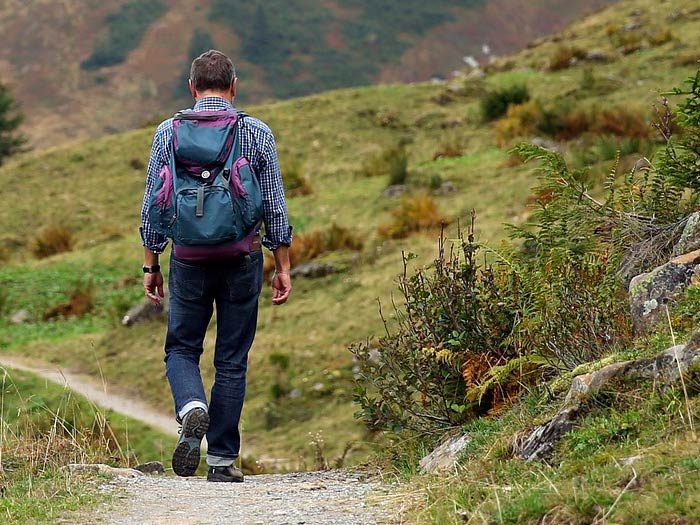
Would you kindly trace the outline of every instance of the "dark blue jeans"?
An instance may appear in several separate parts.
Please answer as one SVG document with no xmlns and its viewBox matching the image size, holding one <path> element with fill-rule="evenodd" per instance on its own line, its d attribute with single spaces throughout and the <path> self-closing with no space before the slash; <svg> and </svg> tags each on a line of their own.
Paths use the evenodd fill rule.
<svg viewBox="0 0 700 525">
<path fill-rule="evenodd" d="M 178 421 L 189 409 L 200 406 L 208 410 L 211 421 L 207 435 L 208 449 L 207 461 L 211 466 L 229 465 L 239 455 L 240 447 L 239 423 L 245 394 L 248 353 L 256 332 L 258 301 L 262 284 L 263 257 L 259 250 L 235 262 L 218 262 L 199 265 L 188 264 L 171 257 L 169 280 L 170 301 L 165 349 L 166 372 L 172 391 Z M 216 305 L 217 329 L 214 359 L 215 379 L 208 406 L 200 373 L 199 362 L 208 325 Z"/>
</svg>

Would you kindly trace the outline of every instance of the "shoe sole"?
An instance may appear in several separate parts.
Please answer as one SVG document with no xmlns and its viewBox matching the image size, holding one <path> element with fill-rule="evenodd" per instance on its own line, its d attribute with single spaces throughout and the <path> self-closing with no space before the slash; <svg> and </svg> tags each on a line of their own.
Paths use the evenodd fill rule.
<svg viewBox="0 0 700 525">
<path fill-rule="evenodd" d="M 225 476 L 215 475 L 211 476 L 207 476 L 207 481 L 212 482 L 227 482 L 240 483 L 244 482 L 244 478 L 237 478 Z"/>
<path fill-rule="evenodd" d="M 198 409 L 193 409 L 197 411 L 189 415 L 184 422 L 180 439 L 174 452 L 172 458 L 172 466 L 175 474 L 182 477 L 188 477 L 194 475 L 200 463 L 200 456 L 201 440 L 205 436 L 209 426 L 209 416 L 204 410 Z"/>
</svg>

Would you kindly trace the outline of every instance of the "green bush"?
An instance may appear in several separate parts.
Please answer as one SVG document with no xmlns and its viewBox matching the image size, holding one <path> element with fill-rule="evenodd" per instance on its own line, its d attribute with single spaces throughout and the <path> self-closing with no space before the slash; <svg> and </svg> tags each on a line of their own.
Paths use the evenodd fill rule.
<svg viewBox="0 0 700 525">
<path fill-rule="evenodd" d="M 368 159 L 363 166 L 362 170 L 365 176 L 389 176 L 389 185 L 398 185 L 405 184 L 408 176 L 408 157 L 404 146 L 398 145 L 385 149 L 375 156 Z"/>
<path fill-rule="evenodd" d="M 490 252 L 493 265 L 480 266 L 473 230 L 448 251 L 442 242 L 433 267 L 409 274 L 406 259 L 400 284 L 404 302 L 396 311 L 395 331 L 376 342 L 352 346 L 360 368 L 356 399 L 361 409 L 358 414 L 371 428 L 392 431 L 441 432 L 484 412 L 495 412 L 533 383 L 627 346 L 632 338 L 626 292 L 630 278 L 667 260 L 689 214 L 697 209 L 700 198 L 699 176 L 688 163 L 700 164 L 700 71 L 687 90 L 676 92 L 688 96 L 678 109 L 678 125 L 686 130 L 680 142 L 671 141 L 655 160 L 655 169 L 623 173 L 616 162 L 597 198 L 588 190 L 585 170 L 571 170 L 559 154 L 524 143 L 515 149 L 522 159 L 539 161 L 540 184 L 534 189 L 535 195 L 545 195 L 524 228 L 510 227 L 512 242 Z M 671 120 L 669 115 L 656 126 L 667 136 Z"/>
<path fill-rule="evenodd" d="M 530 100 L 530 94 L 527 86 L 519 84 L 502 88 L 498 90 L 489 92 L 484 95 L 481 100 L 481 109 L 484 120 L 488 122 L 495 120 L 505 115 L 508 109 L 512 105 L 519 105 Z"/>
</svg>

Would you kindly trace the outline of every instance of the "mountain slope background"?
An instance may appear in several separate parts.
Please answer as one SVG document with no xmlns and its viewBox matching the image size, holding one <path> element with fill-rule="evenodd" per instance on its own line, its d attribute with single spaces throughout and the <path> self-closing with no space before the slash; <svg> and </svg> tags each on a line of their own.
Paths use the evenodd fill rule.
<svg viewBox="0 0 700 525">
<path fill-rule="evenodd" d="M 242 104 L 309 94 L 336 88 L 380 83 L 425 81 L 433 77 L 446 77 L 463 66 L 464 55 L 486 62 L 493 56 L 516 52 L 534 38 L 556 31 L 581 14 L 614 3 L 610 0 L 442 0 L 438 2 L 372 2 L 364 0 L 282 1 L 201 0 L 192 3 L 181 0 L 110 0 L 21 1 L 9 0 L 0 4 L 0 33 L 4 44 L 0 50 L 0 80 L 10 84 L 27 115 L 25 130 L 35 147 L 56 144 L 73 139 L 135 128 L 190 104 L 185 86 L 190 58 L 213 46 L 235 56 L 240 78 Z"/>
<path fill-rule="evenodd" d="M 272 308 L 267 288 L 261 303 L 259 334 L 251 357 L 248 399 L 244 416 L 245 454 L 290 468 L 309 468 L 321 463 L 356 463 L 367 457 L 371 442 L 381 437 L 367 432 L 353 417 L 354 364 L 346 346 L 384 332 L 376 300 L 381 300 L 388 323 L 393 323 L 392 298 L 402 266 L 401 252 L 419 255 L 411 264 L 428 264 L 435 254 L 439 217 L 455 222 L 477 209 L 477 239 L 496 242 L 505 236 L 502 222 L 520 224 L 528 217 L 536 176 L 507 152 L 513 143 L 534 138 L 529 129 L 502 131 L 509 118 L 484 123 L 481 106 L 487 94 L 525 84 L 532 98 L 552 112 L 565 110 L 586 117 L 603 108 L 620 127 L 568 137 L 549 136 L 576 167 L 587 167 L 592 185 L 602 184 L 618 149 L 625 149 L 620 165 L 630 167 L 642 155 L 652 156 L 659 145 L 647 123 L 659 93 L 679 85 L 698 69 L 700 11 L 692 0 L 676 0 L 662 4 L 646 0 L 628 0 L 585 19 L 520 54 L 494 64 L 484 78 L 466 78 L 447 84 L 393 85 L 346 89 L 250 108 L 276 131 L 285 178 L 305 180 L 309 191 L 290 194 L 289 207 L 299 246 L 309 248 L 316 238 L 335 246 L 320 250 L 342 270 L 322 279 L 296 279 L 293 302 L 282 308 Z M 5 353 L 31 356 L 93 375 L 127 394 L 139 397 L 166 413 L 172 409 L 162 361 L 163 322 L 155 321 L 125 329 L 118 322 L 129 307 L 144 298 L 140 286 L 141 255 L 138 228 L 144 173 L 154 128 L 150 127 L 18 156 L 0 169 L 0 199 L 8 205 L 0 217 L 0 350 Z M 402 147 L 406 165 L 404 198 L 389 197 L 383 192 L 394 180 L 384 165 L 387 156 L 400 159 Z M 71 239 L 72 250 L 38 259 L 49 226 L 60 226 Z M 383 232 L 398 219 L 412 224 L 427 219 L 428 230 L 397 239 Z M 561 59 L 573 49 L 599 49 L 606 61 Z M 215 328 L 211 327 L 202 369 L 208 383 L 213 375 L 209 358 Z M 28 323 L 12 324 L 10 317 L 20 309 L 28 311 Z M 60 307 L 82 299 L 82 313 Z M 621 48 L 619 34 L 636 46 Z M 582 119 L 561 119 L 571 129 Z M 443 182 L 450 181 L 454 191 L 443 191 Z M 338 242 L 343 235 L 354 238 L 353 242 Z"/>
</svg>

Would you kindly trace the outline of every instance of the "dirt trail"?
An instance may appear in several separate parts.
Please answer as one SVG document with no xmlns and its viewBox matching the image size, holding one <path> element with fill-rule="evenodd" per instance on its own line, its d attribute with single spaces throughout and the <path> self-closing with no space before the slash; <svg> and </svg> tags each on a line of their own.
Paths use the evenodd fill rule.
<svg viewBox="0 0 700 525">
<path fill-rule="evenodd" d="M 67 372 L 57 365 L 28 360 L 19 357 L 0 354 L 0 369 L 8 368 L 30 372 L 57 384 L 64 385 L 85 397 L 100 407 L 113 410 L 143 422 L 169 435 L 177 435 L 178 426 L 173 416 L 160 413 L 141 401 L 122 396 L 111 392 L 108 385 L 101 385 L 89 376 Z"/>
<path fill-rule="evenodd" d="M 397 508 L 389 508 L 390 503 L 397 504 L 396 500 L 383 494 L 387 488 L 376 482 L 369 482 L 356 475 L 341 471 L 328 471 L 273 475 L 248 476 L 243 484 L 211 483 L 202 478 L 144 477 L 128 480 L 114 480 L 105 489 L 122 495 L 123 499 L 79 522 L 84 524 L 133 525 L 168 525 L 172 524 L 197 525 L 235 524 L 240 525 L 376 525 L 389 523 Z"/>
<path fill-rule="evenodd" d="M 401 501 L 385 495 L 388 487 L 380 482 L 363 480 L 363 476 L 343 471 L 329 471 L 268 475 L 248 476 L 243 484 L 209 483 L 203 478 L 179 478 L 172 476 L 145 476 L 132 479 L 116 478 L 101 488 L 117 498 L 98 511 L 71 517 L 58 522 L 85 525 L 99 524 L 118 525 L 169 525 L 175 523 L 186 525 L 211 525 L 235 523 L 239 525 L 378 525 L 393 522 L 392 517 L 398 515 Z M 7 368 L 31 372 L 50 381 L 66 386 L 86 397 L 98 406 L 126 414 L 166 433 L 177 435 L 177 425 L 172 417 L 159 413 L 142 402 L 109 392 L 108 385 L 100 385 L 91 377 L 64 371 L 59 366 L 0 354 L 0 375 Z"/>
</svg>

